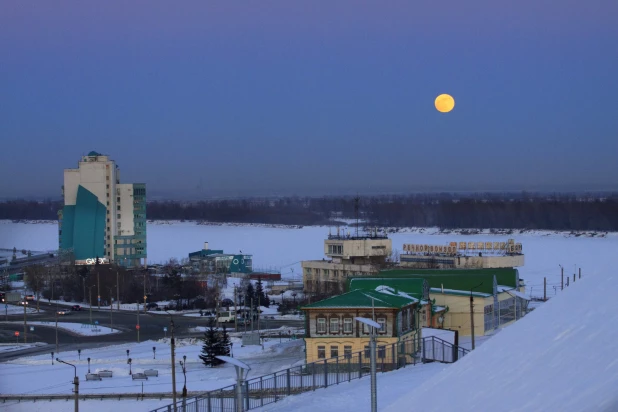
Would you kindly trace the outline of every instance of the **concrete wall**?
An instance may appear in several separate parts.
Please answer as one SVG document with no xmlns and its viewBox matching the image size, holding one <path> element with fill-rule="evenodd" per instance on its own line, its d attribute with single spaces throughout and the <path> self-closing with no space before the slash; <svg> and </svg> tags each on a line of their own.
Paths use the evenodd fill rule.
<svg viewBox="0 0 618 412">
<path fill-rule="evenodd" d="M 380 271 L 373 265 L 357 265 L 342 263 L 337 263 L 326 261 L 303 261 L 301 264 L 303 272 L 303 280 L 304 290 L 309 293 L 315 292 L 315 283 L 320 282 L 327 285 L 336 285 L 342 292 L 345 285 L 346 279 L 352 275 L 371 275 L 376 274 Z M 316 269 L 320 270 L 318 275 Z"/>
<path fill-rule="evenodd" d="M 490 256 L 447 256 L 443 257 L 439 256 L 434 256 L 435 262 L 431 261 L 432 257 L 428 256 L 404 255 L 401 255 L 400 267 L 419 268 L 426 268 L 433 263 L 438 268 L 459 268 L 463 269 L 468 268 L 472 269 L 485 268 L 508 268 L 524 266 L 524 255 Z M 411 262 L 405 260 L 407 256 L 421 258 L 427 260 L 422 262 Z M 450 263 L 442 263 L 442 261 L 447 261 Z"/>
<path fill-rule="evenodd" d="M 328 239 L 324 241 L 324 254 L 327 256 L 339 256 L 345 259 L 348 259 L 354 257 L 381 257 L 389 256 L 392 251 L 392 243 L 390 239 Z M 343 251 L 342 255 L 329 253 L 329 245 L 343 245 Z"/>
<path fill-rule="evenodd" d="M 133 184 L 116 184 L 117 191 L 116 200 L 120 197 L 120 202 L 115 205 L 120 207 L 120 211 L 116 209 L 115 213 L 120 215 L 121 217 L 119 221 L 121 227 L 117 227 L 117 234 L 121 236 L 135 235 L 134 226 L 133 199 Z"/>
</svg>

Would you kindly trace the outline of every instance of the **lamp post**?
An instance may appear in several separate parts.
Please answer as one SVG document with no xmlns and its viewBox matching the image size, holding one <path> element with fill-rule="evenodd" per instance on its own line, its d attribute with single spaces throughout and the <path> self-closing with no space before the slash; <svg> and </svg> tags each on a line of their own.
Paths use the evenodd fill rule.
<svg viewBox="0 0 618 412">
<path fill-rule="evenodd" d="M 96 287 L 96 285 L 91 285 L 93 286 L 88 286 L 89 292 L 89 312 L 90 322 L 91 326 L 93 324 L 92 317 L 92 300 L 91 291 L 93 287 Z"/>
<path fill-rule="evenodd" d="M 76 372 L 76 366 L 67 362 L 63 361 L 56 357 L 56 361 L 62 363 L 66 364 L 70 366 L 74 367 L 74 382 L 73 382 L 75 387 L 74 392 L 75 396 L 74 401 L 74 411 L 77 412 L 79 411 L 78 401 L 79 399 L 79 379 Z"/>
<path fill-rule="evenodd" d="M 80 361 L 81 359 L 81 349 L 76 350 L 78 351 L 78 357 Z"/>
<path fill-rule="evenodd" d="M 156 359 L 156 347 L 153 346 L 152 351 L 153 349 L 153 359 Z"/>
<path fill-rule="evenodd" d="M 132 358 L 129 358 L 127 362 L 129 364 L 130 370 L 130 375 L 132 375 L 132 371 L 131 367 L 132 363 Z"/>
<path fill-rule="evenodd" d="M 114 287 L 108 287 L 110 294 L 110 328 L 112 331 L 113 333 L 113 304 L 112 299 L 113 301 L 112 294 L 112 288 Z M 114 286 L 116 286 L 115 284 Z"/>
<path fill-rule="evenodd" d="M 87 358 L 88 366 L 88 373 L 91 373 L 90 366 L 90 362 L 91 358 L 89 357 Z"/>
<path fill-rule="evenodd" d="M 235 366 L 237 376 L 236 393 L 236 412 L 243 412 L 245 409 L 243 403 L 243 395 L 242 390 L 244 382 L 248 374 L 251 369 L 248 365 L 234 358 L 226 356 L 216 356 L 218 359 L 231 364 Z"/>
<path fill-rule="evenodd" d="M 54 366 L 54 353 L 52 350 L 51 355 L 52 366 L 53 364 Z"/>
<path fill-rule="evenodd" d="M 171 356 L 172 378 L 172 387 L 173 403 L 174 411 L 176 411 L 176 405 L 177 407 L 176 398 L 176 387 L 175 364 L 175 347 L 174 326 L 173 315 L 166 311 L 170 316 L 171 338 Z"/>
<path fill-rule="evenodd" d="M 184 384 L 182 393 L 183 399 L 183 410 L 185 409 L 186 405 L 187 390 L 186 385 L 186 355 L 183 355 L 183 361 L 179 361 L 180 365 L 181 365 L 184 377 Z"/>
<path fill-rule="evenodd" d="M 472 295 L 473 290 L 483 285 L 482 281 L 480 284 L 470 289 L 470 306 L 471 328 L 471 338 L 472 350 L 476 349 L 475 348 L 475 338 L 474 313 L 474 302 L 473 293 Z"/>
<path fill-rule="evenodd" d="M 126 351 L 127 357 L 127 361 L 129 358 L 130 351 L 128 348 Z"/>
<path fill-rule="evenodd" d="M 380 329 L 381 325 L 371 319 L 360 317 L 355 317 L 355 321 L 356 320 L 362 323 L 371 327 L 370 342 L 370 351 L 371 373 L 371 412 L 377 412 L 377 393 L 376 370 L 376 347 L 375 330 Z"/>
<path fill-rule="evenodd" d="M 24 297 L 24 302 L 23 300 L 24 306 L 24 343 L 27 343 L 27 308 L 28 302 L 27 302 Z"/>
</svg>

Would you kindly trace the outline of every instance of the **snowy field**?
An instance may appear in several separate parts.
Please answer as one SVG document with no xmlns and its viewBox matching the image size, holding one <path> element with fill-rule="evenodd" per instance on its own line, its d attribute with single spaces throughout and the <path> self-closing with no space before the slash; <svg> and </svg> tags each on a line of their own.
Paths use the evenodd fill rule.
<svg viewBox="0 0 618 412">
<path fill-rule="evenodd" d="M 3 304 L 0 307 L 0 315 L 19 315 L 24 313 L 24 305 Z M 37 313 L 36 307 L 36 303 L 27 305 L 26 310 L 28 314 Z M 42 309 L 40 312 L 44 312 Z"/>
<path fill-rule="evenodd" d="M 86 394 L 107 393 L 142 393 L 142 382 L 132 380 L 129 374 L 128 356 L 132 359 L 132 373 L 141 372 L 146 369 L 155 369 L 159 371 L 159 377 L 151 377 L 143 385 L 143 393 L 164 392 L 171 392 L 170 339 L 163 340 L 117 345 L 89 350 L 82 350 L 80 360 L 77 351 L 64 352 L 55 355 L 62 360 L 76 365 L 80 381 L 80 393 Z M 8 361 L 1 366 L 0 385 L 2 393 L 21 394 L 71 394 L 73 369 L 57 362 L 52 366 L 50 353 Z M 250 377 L 263 375 L 293 366 L 304 360 L 303 340 L 284 341 L 280 344 L 278 339 L 270 339 L 263 346 L 242 346 L 239 338 L 232 338 L 233 344 L 232 350 L 234 357 L 241 359 L 252 367 Z M 226 364 L 215 368 L 207 368 L 198 357 L 201 351 L 201 339 L 178 339 L 176 346 L 176 360 L 182 360 L 186 355 L 187 373 L 187 390 L 192 391 L 207 391 L 235 384 L 235 372 L 234 367 Z M 88 371 L 88 358 L 90 358 L 90 369 L 93 374 L 101 370 L 111 370 L 114 377 L 98 381 L 86 381 L 85 376 Z M 176 379 L 178 392 L 182 391 L 183 375 L 181 368 L 176 366 Z M 62 404 L 62 402 L 53 402 L 49 405 Z M 130 351 L 127 357 L 126 349 Z"/>
<path fill-rule="evenodd" d="M 284 277 L 301 279 L 300 260 L 323 259 L 323 241 L 329 233 L 329 227 L 277 228 L 254 226 L 224 225 L 203 225 L 192 222 L 148 223 L 148 262 L 161 263 L 172 257 L 180 259 L 187 257 L 189 252 L 200 250 L 203 246 L 204 241 L 208 241 L 212 249 L 221 249 L 230 253 L 242 251 L 254 255 L 254 269 L 280 269 Z M 580 266 L 584 277 L 599 274 L 612 269 L 614 265 L 613 256 L 618 247 L 618 233 L 601 233 L 596 236 L 538 231 L 509 235 L 492 235 L 487 233 L 477 235 L 441 234 L 435 229 L 405 229 L 390 235 L 394 249 L 401 251 L 404 243 L 444 244 L 449 241 L 505 241 L 510 238 L 522 243 L 525 255 L 525 266 L 519 269 L 522 277 L 526 280 L 528 291 L 537 296 L 542 296 L 543 277 L 547 276 L 549 296 L 554 296 L 560 284 L 560 263 L 565 269 L 565 274 L 572 276 Z M 36 223 L 13 223 L 9 221 L 0 221 L 0 248 L 11 249 L 15 246 L 19 249 L 46 250 L 58 249 L 56 222 Z"/>
</svg>

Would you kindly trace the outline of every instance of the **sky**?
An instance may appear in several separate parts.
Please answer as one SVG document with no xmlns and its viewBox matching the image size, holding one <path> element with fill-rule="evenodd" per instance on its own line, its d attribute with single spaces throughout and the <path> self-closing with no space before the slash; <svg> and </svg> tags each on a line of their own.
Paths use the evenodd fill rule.
<svg viewBox="0 0 618 412">
<path fill-rule="evenodd" d="M 64 168 L 76 167 L 79 157 L 93 150 L 109 155 L 120 164 L 122 182 L 146 182 L 150 195 L 178 198 L 206 196 L 308 195 L 419 191 L 548 190 L 618 190 L 618 100 L 618 24 L 618 2 L 612 0 L 430 1 L 256 1 L 240 2 L 184 1 L 31 2 L 6 0 L 0 14 L 0 166 L 0 197 L 60 196 Z M 457 105 L 446 115 L 435 110 L 434 99 L 441 93 L 452 94 Z"/>
</svg>

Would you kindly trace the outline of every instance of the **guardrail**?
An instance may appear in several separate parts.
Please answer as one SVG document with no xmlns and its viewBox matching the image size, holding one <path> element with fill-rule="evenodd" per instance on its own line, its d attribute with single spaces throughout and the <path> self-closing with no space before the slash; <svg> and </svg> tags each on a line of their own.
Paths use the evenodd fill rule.
<svg viewBox="0 0 618 412">
<path fill-rule="evenodd" d="M 285 397 L 335 385 L 364 377 L 370 374 L 370 354 L 367 347 L 364 351 L 353 353 L 345 353 L 341 356 L 334 357 L 276 372 L 271 374 L 249 379 L 244 382 L 242 392 L 244 410 L 258 408 L 281 400 Z M 439 338 L 431 336 L 426 338 L 410 340 L 388 345 L 378 345 L 376 352 L 376 364 L 378 372 L 388 372 L 421 362 L 432 362 L 453 363 L 469 352 L 467 349 L 461 348 Z M 176 412 L 185 411 L 224 412 L 236 410 L 236 385 L 231 385 L 220 389 L 207 392 L 195 397 L 177 402 L 176 407 L 169 405 L 154 410 L 151 412 Z"/>
</svg>

